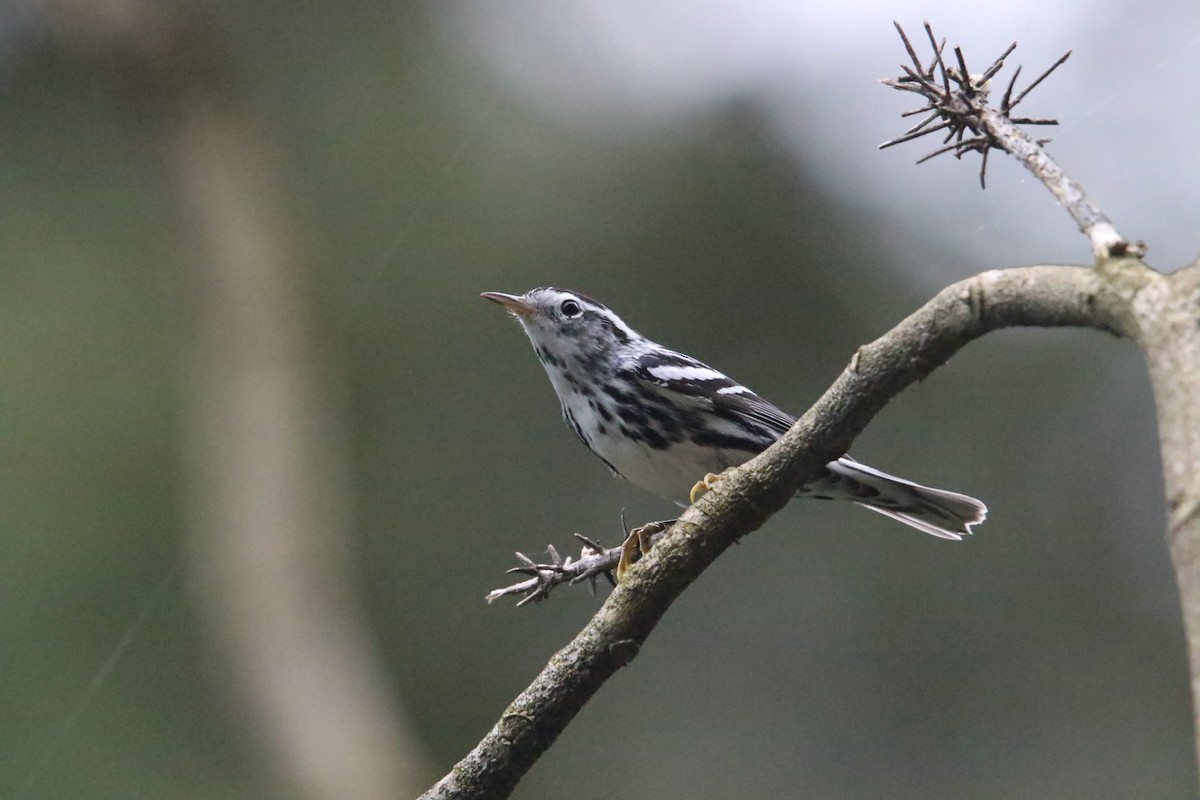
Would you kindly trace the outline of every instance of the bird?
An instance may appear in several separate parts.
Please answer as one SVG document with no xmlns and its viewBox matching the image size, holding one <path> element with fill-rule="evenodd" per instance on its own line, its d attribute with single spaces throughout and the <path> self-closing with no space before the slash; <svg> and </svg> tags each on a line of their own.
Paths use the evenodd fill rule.
<svg viewBox="0 0 1200 800">
<path fill-rule="evenodd" d="M 581 293 L 553 287 L 539 287 L 520 295 L 485 291 L 481 296 L 503 306 L 522 326 L 557 395 L 566 425 L 613 473 L 655 494 L 685 505 L 716 484 L 724 470 L 740 465 L 776 442 L 797 420 L 722 372 L 692 357 L 659 344 L 639 334 L 605 305 Z M 986 504 L 972 497 L 899 478 L 843 455 L 827 464 L 823 473 L 798 491 L 796 496 L 852 502 L 923 532 L 947 540 L 961 540 L 987 516 Z M 618 577 L 629 567 L 630 543 L 626 542 Z"/>
</svg>

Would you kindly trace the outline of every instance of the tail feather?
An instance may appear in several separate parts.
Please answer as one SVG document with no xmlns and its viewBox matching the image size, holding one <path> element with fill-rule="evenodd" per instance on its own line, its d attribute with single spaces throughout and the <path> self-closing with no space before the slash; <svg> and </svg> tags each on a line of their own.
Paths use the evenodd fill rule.
<svg viewBox="0 0 1200 800">
<path fill-rule="evenodd" d="M 923 532 L 946 539 L 959 540 L 972 533 L 972 526 L 984 522 L 988 510 L 981 501 L 963 494 L 925 486 L 874 469 L 845 456 L 827 465 L 829 472 L 826 479 L 806 488 L 807 494 L 850 500 L 866 508 L 894 519 Z"/>
</svg>

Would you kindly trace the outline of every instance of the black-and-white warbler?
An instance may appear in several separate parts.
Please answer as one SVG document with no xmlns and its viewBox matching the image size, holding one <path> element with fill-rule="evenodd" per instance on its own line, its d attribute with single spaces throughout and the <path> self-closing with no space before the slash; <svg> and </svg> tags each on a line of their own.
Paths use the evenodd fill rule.
<svg viewBox="0 0 1200 800">
<path fill-rule="evenodd" d="M 634 331 L 607 307 L 583 295 L 555 288 L 536 288 L 520 296 L 488 291 L 482 296 L 503 305 L 523 326 L 558 396 L 565 421 L 591 451 L 620 476 L 663 497 L 681 501 L 724 469 L 740 464 L 772 445 L 796 420 L 720 372 L 695 359 L 652 342 Z M 844 456 L 828 464 L 826 474 L 798 492 L 800 496 L 851 501 L 935 536 L 958 541 L 986 517 L 986 505 L 973 497 L 921 485 L 884 473 Z"/>
</svg>

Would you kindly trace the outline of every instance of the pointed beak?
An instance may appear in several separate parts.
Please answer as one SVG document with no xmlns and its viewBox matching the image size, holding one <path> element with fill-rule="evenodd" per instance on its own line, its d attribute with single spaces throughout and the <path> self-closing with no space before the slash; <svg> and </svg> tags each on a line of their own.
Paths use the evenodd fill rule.
<svg viewBox="0 0 1200 800">
<path fill-rule="evenodd" d="M 505 307 L 509 312 L 521 317 L 528 317 L 532 316 L 534 312 L 534 308 L 523 299 L 522 297 L 499 292 L 483 292 L 481 296 Z"/>
</svg>

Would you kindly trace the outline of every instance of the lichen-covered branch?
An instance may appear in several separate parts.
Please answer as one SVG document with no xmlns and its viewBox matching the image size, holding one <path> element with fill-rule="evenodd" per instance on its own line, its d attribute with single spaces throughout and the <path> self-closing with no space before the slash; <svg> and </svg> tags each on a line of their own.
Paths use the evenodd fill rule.
<svg viewBox="0 0 1200 800">
<path fill-rule="evenodd" d="M 428 800 L 451 798 L 503 798 L 614 672 L 629 663 L 675 599 L 728 547 L 757 528 L 786 503 L 798 488 L 815 478 L 829 460 L 847 451 L 854 438 L 893 396 L 936 369 L 967 343 L 997 328 L 1020 326 L 1071 326 L 1095 328 L 1119 335 L 1130 335 L 1129 303 L 1139 269 L 1126 270 L 1120 283 L 1107 280 L 1106 273 L 1081 267 L 1041 266 L 984 273 L 951 286 L 882 337 L 860 349 L 835 383 L 777 444 L 726 476 L 718 487 L 689 508 L 651 552 L 626 577 L 584 629 L 550 661 L 529 687 L 516 698 L 481 742 L 422 797 Z"/>
</svg>

